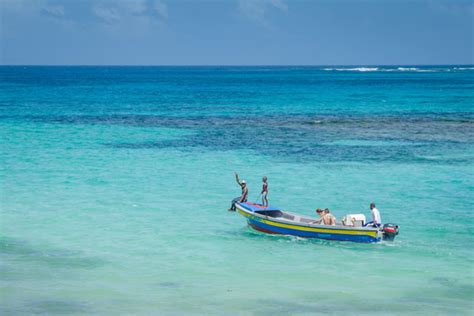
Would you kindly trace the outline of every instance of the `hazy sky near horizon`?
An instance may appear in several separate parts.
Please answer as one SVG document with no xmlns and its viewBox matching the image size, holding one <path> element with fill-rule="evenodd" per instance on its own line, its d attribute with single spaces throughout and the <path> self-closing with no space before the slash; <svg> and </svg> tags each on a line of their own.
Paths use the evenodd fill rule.
<svg viewBox="0 0 474 316">
<path fill-rule="evenodd" d="M 0 64 L 91 65 L 329 65 L 426 64 L 474 64 L 473 45 L 474 1 L 470 0 L 243 0 L 204 1 L 175 0 L 0 0 Z"/>
</svg>

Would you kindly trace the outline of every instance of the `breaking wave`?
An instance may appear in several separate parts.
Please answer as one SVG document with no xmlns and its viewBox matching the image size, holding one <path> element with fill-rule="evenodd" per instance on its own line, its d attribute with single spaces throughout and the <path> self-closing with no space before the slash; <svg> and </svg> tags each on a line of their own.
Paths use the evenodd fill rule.
<svg viewBox="0 0 474 316">
<path fill-rule="evenodd" d="M 410 67 L 412 68 L 408 67 L 410 68 L 402 67 L 398 67 L 397 70 L 402 71 L 418 71 L 419 69 L 420 68 Z"/>
<path fill-rule="evenodd" d="M 460 71 L 470 71 L 474 70 L 474 67 L 429 67 L 424 68 L 416 67 L 398 67 L 394 68 L 382 67 L 353 67 L 349 68 L 343 67 L 345 68 L 323 68 L 324 71 L 335 71 L 358 72 L 418 72 L 422 73 L 429 72 L 448 72 L 455 71 L 453 72 Z"/>
<path fill-rule="evenodd" d="M 332 70 L 339 71 L 357 71 L 364 72 L 377 71 L 380 69 L 377 67 L 357 67 L 355 68 L 326 68 L 323 70 L 334 71 Z"/>
</svg>

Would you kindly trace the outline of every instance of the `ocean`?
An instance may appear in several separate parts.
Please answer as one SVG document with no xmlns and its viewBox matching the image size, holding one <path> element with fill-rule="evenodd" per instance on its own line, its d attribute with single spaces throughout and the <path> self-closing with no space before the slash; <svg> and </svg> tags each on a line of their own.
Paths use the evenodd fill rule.
<svg viewBox="0 0 474 316">
<path fill-rule="evenodd" d="M 451 66 L 195 67 L 77 67 L 0 66 L 1 185 L 0 252 L 0 313 L 4 315 L 44 314 L 107 315 L 470 315 L 474 314 L 474 105 L 474 66 Z M 316 208 L 329 208 L 338 219 L 348 213 L 363 213 L 370 218 L 369 202 L 375 202 L 384 221 L 401 225 L 396 241 L 371 244 L 316 240 L 263 234 L 249 229 L 243 217 L 228 210 L 231 199 L 241 194 L 233 171 L 248 182 L 252 203 L 260 193 L 262 176 L 268 176 L 270 204 L 312 217 Z"/>
</svg>

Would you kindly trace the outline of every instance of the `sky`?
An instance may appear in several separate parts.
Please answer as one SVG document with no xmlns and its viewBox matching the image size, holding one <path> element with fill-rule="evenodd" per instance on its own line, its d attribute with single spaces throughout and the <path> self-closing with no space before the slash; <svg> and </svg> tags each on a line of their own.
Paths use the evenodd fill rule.
<svg viewBox="0 0 474 316">
<path fill-rule="evenodd" d="M 474 64 L 474 0 L 220 0 L 208 1 L 198 0 L 0 0 L 0 64 L 7 65 L 407 65 Z"/>
</svg>

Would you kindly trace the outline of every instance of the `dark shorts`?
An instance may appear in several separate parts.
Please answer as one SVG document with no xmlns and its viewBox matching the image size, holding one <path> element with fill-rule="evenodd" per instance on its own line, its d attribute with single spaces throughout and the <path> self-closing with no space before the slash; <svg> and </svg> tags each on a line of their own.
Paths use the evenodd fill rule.
<svg viewBox="0 0 474 316">
<path fill-rule="evenodd" d="M 240 201 L 242 197 L 240 196 L 235 198 L 234 198 L 231 203 L 231 209 L 234 210 L 235 210 L 235 203 L 241 202 Z M 245 198 L 244 202 L 248 201 Z"/>
</svg>

